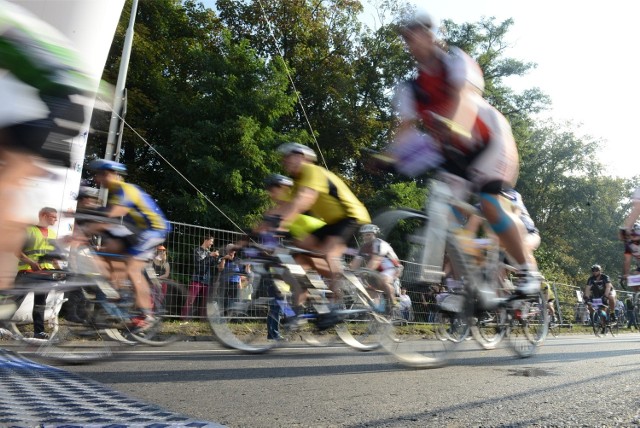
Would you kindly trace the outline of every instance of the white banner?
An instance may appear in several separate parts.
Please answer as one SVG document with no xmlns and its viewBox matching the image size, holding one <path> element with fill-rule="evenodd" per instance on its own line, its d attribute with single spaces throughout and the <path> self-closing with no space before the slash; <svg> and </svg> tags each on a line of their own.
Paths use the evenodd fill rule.
<svg viewBox="0 0 640 428">
<path fill-rule="evenodd" d="M 36 16 L 54 27 L 68 38 L 79 53 L 84 63 L 84 67 L 94 80 L 96 90 L 101 79 L 107 57 L 124 4 L 124 0 L 8 0 L 28 10 Z M 40 208 L 47 206 L 55 208 L 62 212 L 75 210 L 77 192 L 79 187 L 91 116 L 89 111 L 81 134 L 73 139 L 72 165 L 70 169 L 46 167 L 53 172 L 51 176 L 33 180 L 29 184 L 29 191 L 25 192 L 27 212 L 23 213 L 29 222 L 37 223 L 37 214 Z M 70 234 L 72 226 L 72 219 L 59 218 L 58 236 Z"/>
</svg>

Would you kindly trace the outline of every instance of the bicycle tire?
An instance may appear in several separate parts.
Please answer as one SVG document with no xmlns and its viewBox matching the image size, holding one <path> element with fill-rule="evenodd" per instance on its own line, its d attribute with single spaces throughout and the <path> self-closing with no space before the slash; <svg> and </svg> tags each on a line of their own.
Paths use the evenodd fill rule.
<svg viewBox="0 0 640 428">
<path fill-rule="evenodd" d="M 260 308 L 252 309 L 253 301 L 232 301 L 226 297 L 224 287 L 217 285 L 211 289 L 207 301 L 207 319 L 217 340 L 225 347 L 238 350 L 244 353 L 255 354 L 265 353 L 277 346 L 279 342 L 278 338 L 269 339 L 267 327 L 269 318 L 269 304 L 273 298 L 262 299 Z"/>
<path fill-rule="evenodd" d="M 508 328 L 507 313 L 505 308 L 496 308 L 495 310 L 489 311 L 484 311 L 480 314 L 472 316 L 469 321 L 471 332 L 473 337 L 484 350 L 494 350 L 502 341 L 507 333 Z"/>
<path fill-rule="evenodd" d="M 515 306 L 512 301 L 511 308 L 507 311 L 509 318 L 509 327 L 506 336 L 509 345 L 516 355 L 522 358 L 527 358 L 535 354 L 540 346 L 542 346 L 547 336 L 549 328 L 549 318 L 548 311 L 539 309 L 545 307 L 546 300 L 541 292 L 534 296 L 524 299 L 518 300 Z"/>
<path fill-rule="evenodd" d="M 344 319 L 334 327 L 339 338 L 346 344 L 352 348 L 361 351 L 371 351 L 380 348 L 385 335 L 389 333 L 393 328 L 391 321 L 384 313 L 385 306 L 390 303 L 385 301 L 384 297 L 380 296 L 381 303 L 378 303 L 378 308 L 374 307 L 375 303 L 367 289 L 371 290 L 382 280 L 381 275 L 374 271 L 363 269 L 356 274 L 351 272 L 345 272 L 346 277 L 339 284 L 342 301 L 345 307 L 343 311 L 338 311 Z M 360 281 L 356 284 L 352 281 Z"/>
<path fill-rule="evenodd" d="M 175 342 L 181 339 L 181 335 L 169 333 L 166 333 L 163 328 L 163 324 L 166 316 L 166 312 L 164 306 L 164 297 L 162 293 L 162 285 L 155 277 L 155 273 L 152 268 L 146 268 L 144 272 L 149 283 L 149 287 L 152 303 L 152 307 L 154 320 L 151 326 L 142 331 L 134 328 L 127 323 L 123 331 L 125 339 L 131 339 L 143 344 L 150 346 L 165 346 Z"/>
<path fill-rule="evenodd" d="M 455 343 L 459 343 L 467 339 L 471 333 L 471 328 L 468 322 L 468 317 L 461 314 L 440 312 L 436 320 L 436 336 L 441 340 L 448 340 Z"/>
<path fill-rule="evenodd" d="M 441 340 L 436 333 L 435 329 L 424 331 L 413 331 L 412 328 L 400 335 L 396 335 L 391 331 L 384 335 L 382 344 L 385 350 L 400 364 L 406 367 L 420 369 L 427 369 L 443 367 L 448 363 L 451 354 L 460 343 L 449 340 Z M 436 313 L 436 317 L 440 316 L 440 313 Z"/>
</svg>

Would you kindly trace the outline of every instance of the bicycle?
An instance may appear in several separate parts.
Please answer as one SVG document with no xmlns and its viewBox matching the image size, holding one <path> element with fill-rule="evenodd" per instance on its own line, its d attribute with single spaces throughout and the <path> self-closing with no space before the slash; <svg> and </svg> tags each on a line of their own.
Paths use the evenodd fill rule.
<svg viewBox="0 0 640 428">
<path fill-rule="evenodd" d="M 443 265 L 447 253 L 454 275 L 465 285 L 460 293 L 448 295 L 438 303 L 439 310 L 444 318 L 454 316 L 466 319 L 474 339 L 487 349 L 495 347 L 503 338 L 507 338 L 511 349 L 520 357 L 531 357 L 543 342 L 548 332 L 548 313 L 544 310 L 540 316 L 542 323 L 528 319 L 532 306 L 544 307 L 545 300 L 541 292 L 533 296 L 521 297 L 511 296 L 499 245 L 493 239 L 473 240 L 458 233 L 458 225 L 450 219 L 454 210 L 481 215 L 477 209 L 454 196 L 448 184 L 437 180 L 431 180 L 429 198 L 424 212 L 410 209 L 389 210 L 372 221 L 379 226 L 387 237 L 401 221 L 413 220 L 419 223 L 418 231 L 406 239 L 414 247 L 410 258 L 421 266 L 417 281 L 426 284 L 439 284 L 444 276 Z M 451 341 L 434 340 L 421 336 L 394 342 L 385 342 L 387 350 L 397 357 L 400 363 L 407 366 L 421 368 L 439 367 L 445 364 L 457 344 Z"/>
<path fill-rule="evenodd" d="M 607 332 L 611 333 L 612 337 L 619 335 L 619 323 L 615 320 L 611 320 L 608 311 L 608 306 L 604 303 L 602 298 L 592 298 L 590 306 L 594 308 L 591 323 L 595 337 L 606 336 Z"/>
<path fill-rule="evenodd" d="M 220 287 L 214 288 L 210 294 L 207 305 L 208 320 L 216 337 L 223 345 L 247 353 L 263 353 L 279 346 L 284 346 L 298 340 L 313 346 L 324 346 L 335 343 L 336 336 L 344 343 L 357 350 L 370 351 L 381 346 L 382 336 L 388 333 L 392 323 L 381 314 L 380 306 L 374 301 L 367 288 L 374 289 L 379 274 L 369 271 L 353 272 L 345 269 L 339 282 L 339 310 L 329 297 L 331 293 L 322 277 L 313 271 L 307 272 L 295 262 L 293 255 L 300 254 L 316 257 L 322 256 L 293 247 L 281 246 L 270 248 L 253 244 L 244 248 L 241 264 L 252 264 L 252 270 L 261 277 L 260 284 L 248 298 L 229 301 Z M 296 317 L 291 307 L 291 290 L 306 290 L 308 294 L 305 312 Z M 278 332 L 276 337 L 270 337 L 269 325 Z M 337 315 L 340 319 L 331 321 L 328 317 Z M 275 286 L 279 291 L 268 291 Z"/>
<path fill-rule="evenodd" d="M 150 282 L 150 295 L 155 321 L 149 328 L 143 330 L 135 328 L 130 321 L 136 312 L 131 285 L 126 282 L 119 287 L 114 287 L 103 274 L 104 270 L 101 266 L 101 260 L 105 257 L 121 259 L 123 255 L 100 253 L 85 240 L 68 252 L 58 250 L 53 257 L 59 260 L 63 259 L 67 265 L 66 270 L 49 270 L 25 273 L 16 284 L 17 288 L 9 292 L 18 297 L 34 290 L 41 292 L 58 291 L 64 293 L 75 293 L 78 298 L 73 307 L 75 315 L 60 319 L 50 332 L 47 340 L 30 338 L 25 324 L 9 320 L 3 323 L 19 344 L 25 345 L 39 356 L 49 359 L 75 363 L 86 362 L 112 357 L 120 347 L 134 345 L 139 343 L 155 346 L 162 346 L 179 340 L 179 335 L 162 335 L 162 321 L 165 314 L 163 302 L 162 284 L 157 279 L 152 267 L 148 266 L 143 273 Z M 76 218 L 93 221 L 109 221 L 95 216 L 76 214 Z M 83 225 L 77 225 L 76 233 L 83 234 Z"/>
</svg>

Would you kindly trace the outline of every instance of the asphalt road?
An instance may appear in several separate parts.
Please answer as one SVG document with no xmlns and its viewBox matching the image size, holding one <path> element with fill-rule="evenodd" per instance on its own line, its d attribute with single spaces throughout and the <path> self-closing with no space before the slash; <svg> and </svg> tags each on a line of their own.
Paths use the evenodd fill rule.
<svg viewBox="0 0 640 428">
<path fill-rule="evenodd" d="M 183 342 L 164 348 L 135 348 L 114 360 L 86 366 L 68 366 L 63 368 L 94 380 L 127 395 L 200 420 L 215 422 L 232 427 L 380 427 L 435 426 L 439 427 L 500 426 L 635 426 L 640 425 L 639 363 L 640 335 L 636 333 L 602 338 L 587 335 L 550 337 L 535 357 L 517 360 L 504 346 L 492 351 L 481 350 L 473 341 L 466 342 L 447 367 L 428 370 L 405 369 L 383 352 L 360 353 L 343 347 L 322 348 L 294 347 L 262 355 L 242 355 L 207 342 Z"/>
</svg>

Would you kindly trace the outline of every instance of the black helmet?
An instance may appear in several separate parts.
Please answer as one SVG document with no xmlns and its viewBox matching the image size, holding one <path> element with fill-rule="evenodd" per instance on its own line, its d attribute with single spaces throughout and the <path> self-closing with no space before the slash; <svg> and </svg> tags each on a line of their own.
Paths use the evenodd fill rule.
<svg viewBox="0 0 640 428">
<path fill-rule="evenodd" d="M 277 186 L 285 186 L 289 187 L 293 186 L 293 182 L 290 178 L 280 174 L 270 174 L 265 180 L 265 188 L 269 188 Z"/>
</svg>

